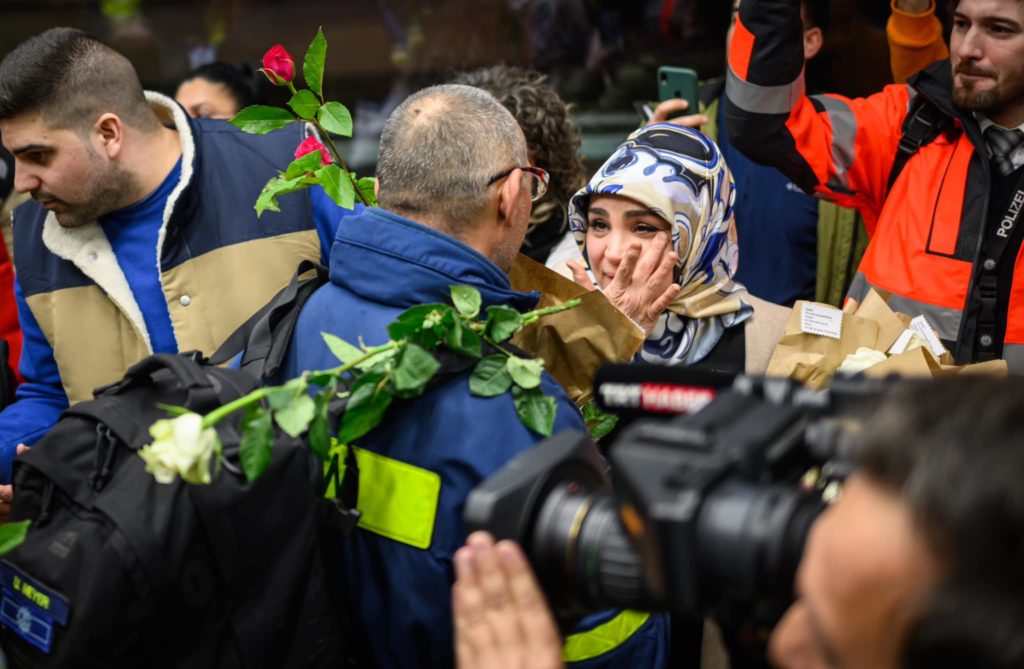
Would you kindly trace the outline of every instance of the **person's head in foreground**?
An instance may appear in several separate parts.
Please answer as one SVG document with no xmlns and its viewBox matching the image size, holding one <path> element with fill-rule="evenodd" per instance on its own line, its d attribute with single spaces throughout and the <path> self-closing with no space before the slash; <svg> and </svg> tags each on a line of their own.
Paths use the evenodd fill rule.
<svg viewBox="0 0 1024 669">
<path fill-rule="evenodd" d="M 257 103 L 263 75 L 259 74 L 248 64 L 234 64 L 219 62 L 214 62 L 199 67 L 188 74 L 179 85 L 174 97 L 192 117 L 219 119 L 230 119 L 245 107 Z"/>
<path fill-rule="evenodd" d="M 655 124 L 634 132 L 570 201 L 568 220 L 588 267 L 573 266 L 574 278 L 585 285 L 595 282 L 614 303 L 649 333 L 640 354 L 646 361 L 665 364 L 689 364 L 705 358 L 728 328 L 738 326 L 752 314 L 743 286 L 733 281 L 738 257 L 733 223 L 734 181 L 716 144 L 700 132 L 668 124 Z"/>
<path fill-rule="evenodd" d="M 859 442 L 859 469 L 847 482 L 839 500 L 822 514 L 809 535 L 798 572 L 796 599 L 772 633 L 769 655 L 773 665 L 787 669 L 960 669 L 967 667 L 1006 669 L 1024 666 L 1024 406 L 1024 380 L 959 377 L 930 382 L 911 382 L 892 388 L 866 420 Z M 553 626 L 549 613 L 538 613 L 537 599 L 544 599 L 519 553 L 507 547 L 496 550 L 490 537 L 477 535 L 456 556 L 457 581 L 454 593 L 459 659 L 487 659 L 489 667 L 515 666 L 521 657 L 551 658 Z"/>
<path fill-rule="evenodd" d="M 77 29 L 54 28 L 21 43 L 0 62 L 0 132 L 4 145 L 16 157 L 15 190 L 28 193 L 45 208 L 53 212 L 61 226 L 77 227 L 135 202 L 157 186 L 178 157 L 179 147 L 176 133 L 163 127 L 150 107 L 134 68 L 124 56 Z"/>
<path fill-rule="evenodd" d="M 511 268 L 527 230 L 532 202 L 543 196 L 548 182 L 545 170 L 529 166 L 525 138 L 514 117 L 489 93 L 471 86 L 451 84 L 426 88 L 410 96 L 391 114 L 382 131 L 377 171 L 380 207 L 447 234 L 480 252 L 507 273 Z"/>
</svg>

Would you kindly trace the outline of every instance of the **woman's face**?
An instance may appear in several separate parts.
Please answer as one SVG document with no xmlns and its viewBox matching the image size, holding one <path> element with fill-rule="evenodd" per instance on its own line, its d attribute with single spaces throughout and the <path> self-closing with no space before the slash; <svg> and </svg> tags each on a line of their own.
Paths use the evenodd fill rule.
<svg viewBox="0 0 1024 669">
<path fill-rule="evenodd" d="M 593 195 L 589 201 L 586 247 L 591 269 L 601 287 L 607 287 L 614 278 L 624 254 L 633 245 L 639 245 L 641 254 L 657 240 L 667 248 L 671 245 L 670 224 L 635 200 L 621 196 L 607 195 Z"/>
<path fill-rule="evenodd" d="M 215 83 L 202 78 L 195 78 L 182 83 L 179 87 L 175 96 L 176 101 L 182 105 L 190 116 L 194 117 L 220 119 L 231 119 L 239 110 L 238 103 L 226 86 L 220 83 Z"/>
</svg>

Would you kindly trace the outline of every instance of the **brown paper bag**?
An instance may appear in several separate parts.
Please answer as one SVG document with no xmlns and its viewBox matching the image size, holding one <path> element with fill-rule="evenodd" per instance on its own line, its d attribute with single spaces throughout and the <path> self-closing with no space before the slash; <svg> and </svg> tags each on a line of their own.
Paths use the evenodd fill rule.
<svg viewBox="0 0 1024 669">
<path fill-rule="evenodd" d="M 614 306 L 598 291 L 590 291 L 524 255 L 519 255 L 513 268 L 509 274 L 513 289 L 520 291 L 538 291 L 542 294 L 538 308 L 559 304 L 574 298 L 581 298 L 582 304 L 574 309 L 541 318 L 537 323 L 525 328 L 512 339 L 513 344 L 544 360 L 546 369 L 562 386 L 573 401 L 582 406 L 591 399 L 593 378 L 599 366 L 608 363 L 629 362 L 644 343 L 645 332 Z"/>
<path fill-rule="evenodd" d="M 840 338 L 836 339 L 802 332 L 801 326 L 802 310 L 807 301 L 796 301 L 784 334 L 770 360 L 766 375 L 788 377 L 799 381 L 812 388 L 821 388 L 826 386 L 838 367 L 846 357 L 861 347 L 874 348 L 878 339 L 879 324 L 844 311 Z"/>
<path fill-rule="evenodd" d="M 883 352 L 887 352 L 905 330 L 910 326 L 910 317 L 893 311 L 879 293 L 871 289 L 855 311 L 856 316 L 877 322 L 879 327 L 876 343 L 871 348 Z"/>
<path fill-rule="evenodd" d="M 923 347 L 919 347 L 890 357 L 886 360 L 873 365 L 862 372 L 865 376 L 873 378 L 883 378 L 887 376 L 894 375 L 909 377 L 930 377 L 941 368 L 939 364 L 929 350 Z"/>
</svg>

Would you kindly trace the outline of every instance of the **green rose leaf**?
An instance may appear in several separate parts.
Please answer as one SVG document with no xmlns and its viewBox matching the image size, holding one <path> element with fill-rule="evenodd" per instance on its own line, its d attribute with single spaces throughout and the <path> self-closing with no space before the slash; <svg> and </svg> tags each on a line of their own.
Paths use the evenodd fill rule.
<svg viewBox="0 0 1024 669">
<path fill-rule="evenodd" d="M 263 105 L 253 105 L 243 109 L 230 120 L 231 124 L 248 133 L 262 135 L 285 127 L 296 120 L 295 116 L 287 110 L 282 108 Z"/>
<path fill-rule="evenodd" d="M 292 97 L 287 104 L 295 113 L 300 118 L 304 120 L 312 120 L 316 115 L 321 103 L 315 94 L 309 90 L 305 89 L 299 89 Z"/>
<path fill-rule="evenodd" d="M 343 364 L 350 364 L 365 355 L 363 351 L 333 334 L 321 332 L 321 335 L 332 354 Z"/>
<path fill-rule="evenodd" d="M 348 404 L 342 418 L 337 437 L 339 443 L 348 444 L 369 432 L 380 423 L 386 410 L 393 398 L 390 392 L 385 387 L 378 390 L 377 386 L 386 378 L 383 374 L 367 373 L 357 379 L 352 386 Z"/>
<path fill-rule="evenodd" d="M 488 315 L 485 326 L 485 331 L 489 338 L 498 343 L 505 341 L 521 329 L 524 320 L 521 313 L 507 306 L 495 305 L 487 308 Z"/>
<path fill-rule="evenodd" d="M 512 386 L 512 395 L 517 414 L 524 425 L 531 430 L 543 436 L 547 437 L 551 435 L 557 409 L 555 399 L 545 395 L 537 388 L 526 390 L 516 386 Z"/>
<path fill-rule="evenodd" d="M 305 397 L 308 389 L 308 381 L 302 377 L 298 377 L 289 381 L 281 387 L 273 389 L 267 396 L 267 400 L 269 405 L 272 410 L 277 411 L 285 408 L 301 397 Z"/>
<path fill-rule="evenodd" d="M 298 437 L 307 429 L 315 414 L 315 401 L 306 393 L 294 398 L 287 406 L 273 412 L 274 418 L 279 427 L 292 437 Z"/>
<path fill-rule="evenodd" d="M 507 368 L 513 380 L 517 386 L 527 390 L 539 387 L 541 380 L 541 376 L 544 366 L 543 360 L 539 358 L 533 359 L 526 359 L 513 356 L 509 356 L 506 362 Z"/>
<path fill-rule="evenodd" d="M 403 350 L 392 373 L 392 379 L 396 390 L 408 396 L 415 396 L 421 394 L 427 383 L 441 367 L 440 363 L 428 352 L 421 347 L 413 343 L 407 343 Z"/>
<path fill-rule="evenodd" d="M 333 388 L 319 393 L 314 397 L 314 414 L 309 427 L 308 437 L 311 449 L 322 461 L 327 461 L 329 457 L 331 439 L 328 412 L 328 408 L 334 389 Z"/>
<path fill-rule="evenodd" d="M 270 461 L 273 442 L 272 418 L 270 413 L 257 406 L 248 406 L 246 410 L 242 425 L 242 435 L 239 451 L 239 455 L 245 475 L 248 481 L 253 482 L 263 473 Z"/>
<path fill-rule="evenodd" d="M 286 169 L 284 175 L 284 179 L 280 181 L 282 186 L 290 186 L 292 181 L 296 182 L 302 177 L 308 173 L 315 173 L 319 168 L 321 164 L 321 155 L 319 151 L 314 151 L 292 161 Z"/>
<path fill-rule="evenodd" d="M 388 327 L 388 333 L 391 340 L 398 340 L 405 339 L 426 349 L 433 349 L 441 339 L 442 335 L 450 328 L 454 318 L 454 312 L 451 306 L 443 304 L 426 304 L 412 307 L 401 313 Z"/>
<path fill-rule="evenodd" d="M 310 384 L 323 388 L 328 386 L 335 378 L 335 374 L 328 372 L 310 372 L 307 378 Z"/>
<path fill-rule="evenodd" d="M 504 355 L 497 354 L 488 356 L 480 360 L 474 368 L 469 380 L 470 391 L 472 395 L 482 397 L 493 397 L 507 392 L 512 385 L 513 381 L 511 376 L 506 367 L 506 359 Z"/>
<path fill-rule="evenodd" d="M 598 440 L 608 435 L 615 427 L 619 420 L 619 416 L 613 413 L 606 412 L 599 408 L 595 402 L 591 399 L 583 408 L 582 414 L 587 425 L 589 433 L 594 440 Z"/>
<path fill-rule="evenodd" d="M 315 173 L 327 195 L 340 206 L 349 209 L 354 208 L 355 191 L 351 180 L 346 176 L 338 165 L 333 163 L 317 169 Z"/>
<path fill-rule="evenodd" d="M 464 327 L 456 320 L 451 325 L 445 334 L 444 339 L 447 346 L 455 352 L 463 356 L 478 358 L 482 356 L 482 344 L 479 336 L 473 331 Z"/>
<path fill-rule="evenodd" d="M 317 119 L 322 127 L 329 132 L 346 137 L 350 137 L 352 132 L 352 118 L 350 112 L 345 106 L 338 102 L 330 101 L 321 106 L 317 114 Z"/>
<path fill-rule="evenodd" d="M 21 544 L 24 540 L 31 522 L 29 519 L 17 522 L 7 523 L 0 525 L 0 555 L 4 554 L 12 550 Z"/>
<path fill-rule="evenodd" d="M 318 97 L 322 99 L 322 88 L 327 46 L 327 42 L 323 34 L 322 27 L 318 27 L 317 33 L 306 52 L 303 64 L 303 73 L 306 84 Z M 302 118 L 310 119 L 312 116 Z"/>
<path fill-rule="evenodd" d="M 481 296 L 479 291 L 473 287 L 462 285 L 452 285 L 450 288 L 454 305 L 457 311 L 463 316 L 470 319 L 474 318 L 479 314 L 481 305 Z"/>
<path fill-rule="evenodd" d="M 357 179 L 357 187 L 363 198 L 370 206 L 376 206 L 378 203 L 376 192 L 376 179 L 372 177 L 365 177 Z"/>
<path fill-rule="evenodd" d="M 254 207 L 259 217 L 265 210 L 279 211 L 277 196 L 288 194 L 307 187 L 318 182 L 307 174 L 301 174 L 293 178 L 287 178 L 282 175 L 271 179 L 264 187 L 260 194 Z M 308 154 L 294 163 L 299 162 L 315 154 Z"/>
<path fill-rule="evenodd" d="M 267 184 L 261 192 L 254 206 L 258 218 L 266 211 L 280 212 L 279 205 L 276 198 L 278 192 L 272 187 L 273 181 Z"/>
</svg>

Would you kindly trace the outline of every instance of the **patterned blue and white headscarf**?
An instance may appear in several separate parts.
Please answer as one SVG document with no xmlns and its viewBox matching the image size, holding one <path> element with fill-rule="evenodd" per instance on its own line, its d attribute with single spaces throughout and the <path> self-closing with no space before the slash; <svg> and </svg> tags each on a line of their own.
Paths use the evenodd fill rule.
<svg viewBox="0 0 1024 669">
<path fill-rule="evenodd" d="M 738 261 L 733 214 L 735 184 L 720 151 L 713 141 L 698 131 L 663 123 L 645 127 L 631 134 L 584 187 L 571 198 L 568 210 L 570 227 L 586 260 L 587 213 L 591 196 L 595 194 L 619 195 L 635 200 L 671 224 L 671 241 L 679 259 L 674 280 L 683 288 L 648 336 L 640 352 L 643 361 L 660 364 L 691 364 L 705 358 L 718 342 L 726 328 L 737 326 L 753 314 L 745 287 L 733 280 Z"/>
</svg>

